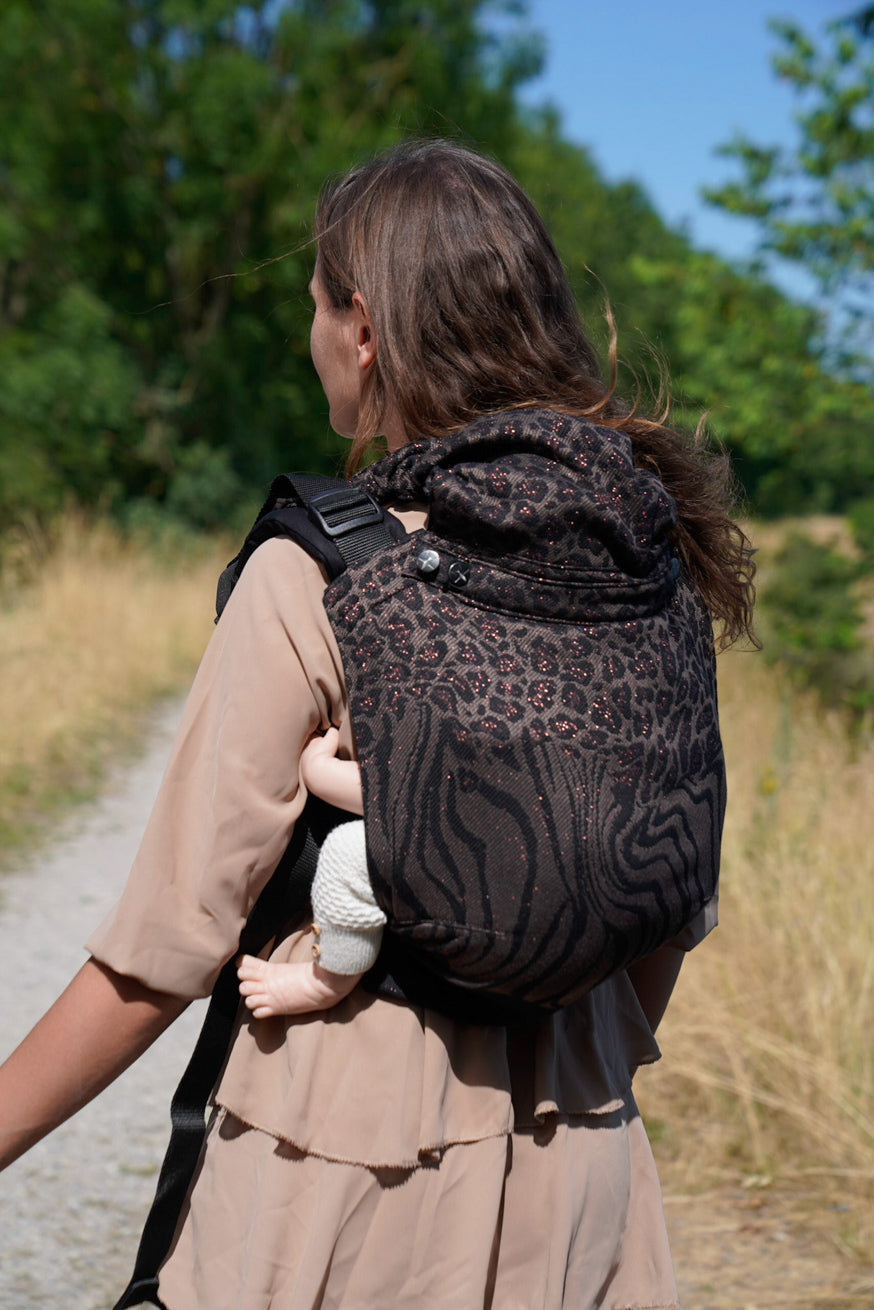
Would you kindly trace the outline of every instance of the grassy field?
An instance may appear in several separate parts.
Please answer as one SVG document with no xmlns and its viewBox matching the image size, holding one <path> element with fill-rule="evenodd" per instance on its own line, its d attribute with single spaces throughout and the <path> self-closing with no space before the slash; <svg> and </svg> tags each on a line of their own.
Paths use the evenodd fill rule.
<svg viewBox="0 0 874 1310">
<path fill-rule="evenodd" d="M 228 546 L 181 544 L 183 553 L 149 551 L 125 541 L 107 525 L 89 525 L 71 516 L 49 536 L 22 534 L 4 545 L 0 568 L 0 851 L 42 831 L 47 816 L 72 800 L 94 793 L 109 756 L 136 738 L 142 713 L 159 696 L 180 690 L 189 679 L 211 631 L 216 575 L 228 556 Z"/>
<path fill-rule="evenodd" d="M 836 1239 L 861 1257 L 874 1261 L 874 849 L 874 744 L 870 737 L 849 738 L 842 721 L 821 711 L 811 697 L 792 696 L 756 654 L 732 651 L 720 657 L 721 718 L 729 771 L 729 805 L 723 851 L 720 928 L 687 961 L 659 1038 L 666 1059 L 639 1077 L 639 1100 L 662 1158 L 687 1186 L 704 1187 L 737 1179 L 752 1187 L 794 1187 L 802 1204 L 831 1211 Z"/>
<path fill-rule="evenodd" d="M 721 927 L 687 962 L 660 1037 L 666 1059 L 639 1076 L 639 1096 L 663 1169 L 688 1190 L 741 1182 L 753 1188 L 790 1187 L 819 1219 L 829 1211 L 836 1241 L 858 1257 L 871 1256 L 874 1137 L 874 745 L 869 735 L 848 736 L 842 721 L 821 711 L 810 697 L 793 696 L 758 654 L 739 652 L 721 656 L 721 712 L 729 769 L 730 801 L 724 848 Z M 211 631 L 213 583 L 229 549 L 216 546 L 169 562 L 121 541 L 111 530 L 70 521 L 56 536 L 52 548 L 26 540 L 6 556 L 0 623 L 0 843 L 18 841 L 36 831 L 59 801 L 94 790 L 111 749 L 134 736 L 143 706 L 185 684 Z"/>
</svg>

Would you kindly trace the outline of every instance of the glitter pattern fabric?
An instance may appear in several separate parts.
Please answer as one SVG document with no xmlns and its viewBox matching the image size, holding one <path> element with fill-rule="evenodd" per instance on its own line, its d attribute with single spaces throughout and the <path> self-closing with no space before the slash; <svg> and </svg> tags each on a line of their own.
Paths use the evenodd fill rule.
<svg viewBox="0 0 874 1310">
<path fill-rule="evenodd" d="M 425 1002 L 429 975 L 415 964 L 425 953 L 432 973 L 468 988 L 539 1006 L 561 1006 L 677 935 L 711 898 L 716 888 L 725 791 L 710 617 L 672 555 L 675 506 L 653 474 L 633 467 L 629 438 L 562 414 L 523 409 L 481 420 L 449 438 L 405 447 L 359 475 L 364 487 L 382 503 L 428 505 L 428 529 L 343 575 L 328 590 L 325 603 L 343 658 L 363 778 L 370 877 L 389 927 L 372 985 Z"/>
</svg>

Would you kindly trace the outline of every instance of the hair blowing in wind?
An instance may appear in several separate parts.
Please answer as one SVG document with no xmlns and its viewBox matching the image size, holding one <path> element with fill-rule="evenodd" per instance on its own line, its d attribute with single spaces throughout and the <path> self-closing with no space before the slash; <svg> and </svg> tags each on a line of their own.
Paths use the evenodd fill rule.
<svg viewBox="0 0 874 1310">
<path fill-rule="evenodd" d="M 585 333 L 563 265 L 536 208 L 509 173 L 499 165 L 449 141 L 409 142 L 359 167 L 323 192 L 315 219 L 319 277 L 334 308 L 349 309 L 355 290 L 364 297 L 379 341 L 379 356 L 363 385 L 358 426 L 347 467 L 356 468 L 380 432 L 388 406 L 394 408 L 411 440 L 441 437 L 484 415 L 518 407 L 549 407 L 629 434 L 636 463 L 655 471 L 677 503 L 679 514 L 675 543 L 689 573 L 722 631 L 722 644 L 752 637 L 753 567 L 750 543 L 730 517 L 735 489 L 727 457 L 708 448 L 700 432 L 691 437 L 643 415 L 616 395 L 616 334 L 611 332 L 610 382 L 605 382 L 596 352 Z"/>
</svg>

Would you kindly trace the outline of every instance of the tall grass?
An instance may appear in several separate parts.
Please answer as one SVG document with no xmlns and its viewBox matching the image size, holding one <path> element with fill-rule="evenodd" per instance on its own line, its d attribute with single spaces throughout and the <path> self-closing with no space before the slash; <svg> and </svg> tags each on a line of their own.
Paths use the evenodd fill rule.
<svg viewBox="0 0 874 1310">
<path fill-rule="evenodd" d="M 5 541 L 0 574 L 0 849 L 39 829 L 41 816 L 71 797 L 92 791 L 102 772 L 108 749 L 134 734 L 142 710 L 158 696 L 179 689 L 189 677 L 210 633 L 216 572 L 228 548 L 180 543 L 182 558 L 174 551 L 157 552 L 123 539 L 110 526 L 69 516 L 49 534 L 36 533 Z"/>
<path fill-rule="evenodd" d="M 727 1176 L 799 1182 L 838 1193 L 860 1219 L 863 1243 L 870 1239 L 874 1172 L 874 744 L 870 737 L 849 737 L 840 717 L 824 713 L 812 698 L 792 694 L 755 654 L 730 652 L 721 657 L 721 716 L 729 773 L 729 805 L 723 849 L 720 927 L 687 961 L 659 1038 L 667 1059 L 639 1080 L 643 1113 L 665 1130 L 664 1150 L 681 1156 L 697 1182 Z"/>
</svg>

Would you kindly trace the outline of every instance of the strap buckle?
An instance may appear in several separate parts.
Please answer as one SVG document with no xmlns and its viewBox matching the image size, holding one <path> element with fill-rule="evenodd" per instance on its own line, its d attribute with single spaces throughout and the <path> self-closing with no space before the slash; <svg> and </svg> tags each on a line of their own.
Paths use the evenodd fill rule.
<svg viewBox="0 0 874 1310">
<path fill-rule="evenodd" d="M 337 538 L 362 527 L 373 525 L 382 521 L 384 512 L 370 494 L 358 488 L 350 487 L 334 491 L 321 492 L 309 499 L 307 506 L 308 515 L 329 538 Z"/>
</svg>

